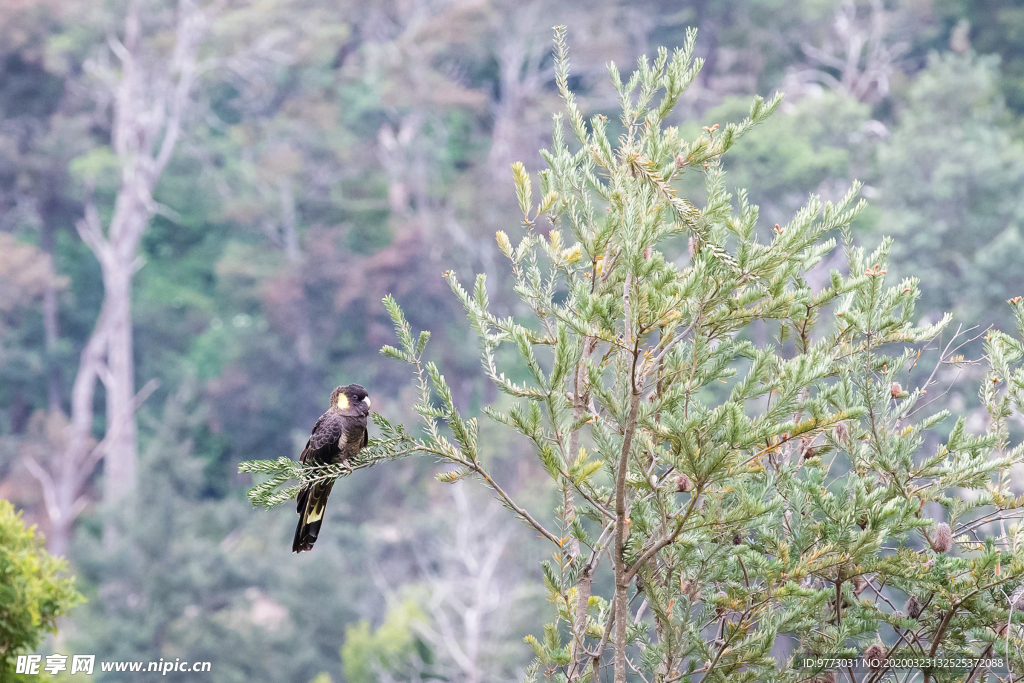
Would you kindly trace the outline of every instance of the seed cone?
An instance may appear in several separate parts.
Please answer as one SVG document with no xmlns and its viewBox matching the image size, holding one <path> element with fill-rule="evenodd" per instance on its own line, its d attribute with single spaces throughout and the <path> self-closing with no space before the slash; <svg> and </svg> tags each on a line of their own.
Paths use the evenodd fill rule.
<svg viewBox="0 0 1024 683">
<path fill-rule="evenodd" d="M 905 611 L 912 619 L 918 619 L 922 612 L 922 607 L 916 595 L 911 595 L 905 604 Z"/>
<path fill-rule="evenodd" d="M 863 654 L 863 658 L 871 669 L 876 670 L 880 667 L 881 660 L 885 654 L 885 648 L 881 644 L 876 642 L 867 647 Z"/>
<path fill-rule="evenodd" d="M 947 553 L 952 547 L 952 539 L 953 541 L 952 531 L 949 525 L 943 522 L 938 524 L 934 527 L 931 542 L 931 546 L 937 553 Z"/>
</svg>

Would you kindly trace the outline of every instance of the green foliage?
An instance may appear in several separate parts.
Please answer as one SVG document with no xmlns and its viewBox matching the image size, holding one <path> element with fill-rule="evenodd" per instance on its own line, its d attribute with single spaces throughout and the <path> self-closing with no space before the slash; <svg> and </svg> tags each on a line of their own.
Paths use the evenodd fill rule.
<svg viewBox="0 0 1024 683">
<path fill-rule="evenodd" d="M 951 29 L 950 34 L 961 33 L 959 49 L 970 45 L 977 53 L 999 55 L 1000 87 L 1009 105 L 1017 112 L 1024 112 L 1024 59 L 1021 54 L 1024 43 L 1024 12 L 1015 0 L 991 0 L 979 3 L 968 0 L 939 0 L 934 4 Z"/>
<path fill-rule="evenodd" d="M 432 679 L 428 671 L 433 658 L 430 649 L 416 633 L 417 625 L 425 623 L 426 617 L 416 600 L 408 598 L 389 606 L 380 626 L 374 629 L 366 619 L 347 627 L 342 652 L 343 670 L 347 683 L 379 683 L 381 673 L 386 672 L 391 676 L 389 680 L 416 681 Z"/>
<path fill-rule="evenodd" d="M 361 3 L 282 0 L 229 3 L 213 25 L 203 59 L 232 69 L 203 69 L 176 154 L 162 176 L 133 289 L 137 379 L 160 378 L 161 388 L 140 410 L 140 442 L 164 441 L 162 402 L 198 374 L 194 412 L 157 469 L 145 464 L 146 493 L 162 513 L 132 506 L 123 512 L 127 555 L 104 556 L 95 538 L 99 512 L 87 505 L 69 556 L 90 603 L 74 613 L 82 650 L 143 659 L 170 651 L 215 652 L 213 680 L 308 680 L 322 670 L 339 680 L 339 647 L 348 621 L 377 612 L 365 589 L 365 560 L 408 556 L 359 543 L 381 524 L 405 533 L 449 514 L 429 493 L 436 454 L 395 467 L 368 469 L 333 491 L 328 529 L 314 556 L 285 561 L 293 515 L 245 512 L 236 469 L 241 459 L 268 458 L 266 502 L 284 502 L 304 480 L 347 472 L 302 472 L 274 459 L 297 453 L 333 385 L 358 381 L 371 388 L 376 407 L 397 425 L 421 400 L 405 388 L 404 366 L 375 356 L 390 327 L 377 303 L 386 291 L 402 302 L 411 328 L 434 331 L 430 352 L 467 427 L 478 416 L 477 455 L 511 501 L 569 545 L 594 539 L 601 509 L 586 517 L 583 493 L 604 505 L 612 481 L 608 456 L 623 434 L 571 409 L 579 444 L 553 445 L 548 391 L 593 385 L 597 412 L 615 404 L 622 388 L 597 382 L 609 341 L 600 341 L 596 360 L 576 375 L 580 332 L 552 327 L 557 346 L 533 343 L 549 334 L 518 298 L 516 277 L 498 251 L 526 265 L 535 249 L 545 282 L 551 256 L 549 215 L 560 210 L 559 259 L 603 273 L 617 269 L 619 258 L 592 260 L 570 229 L 553 168 L 538 177 L 536 148 L 559 88 L 574 91 L 573 132 L 612 103 L 595 72 L 609 58 L 625 64 L 650 44 L 685 44 L 688 25 L 701 26 L 699 88 L 666 118 L 688 142 L 702 138 L 695 112 L 710 126 L 743 120 L 750 104 L 736 92 L 772 92 L 785 76 L 814 64 L 804 46 L 835 49 L 838 0 L 736 0 L 636 3 L 419 3 L 414 10 L 388 1 L 369 14 Z M 841 93 L 795 97 L 722 157 L 726 187 L 749 187 L 748 204 L 760 206 L 753 232 L 764 245 L 814 191 L 836 202 L 852 177 L 864 178 L 872 204 L 853 225 L 858 244 L 878 240 L 857 230 L 870 223 L 897 235 L 887 270 L 922 278 L 918 316 L 932 322 L 952 308 L 958 320 L 1011 328 L 1004 298 L 1021 293 L 1020 204 L 1021 16 L 1016 0 L 892 0 L 881 4 L 858 0 L 859 15 L 883 5 L 881 53 L 911 42 L 909 57 L 879 65 L 891 83 L 890 95 L 870 108 Z M 19 463 L 25 451 L 57 455 L 80 351 L 100 312 L 103 287 L 96 261 L 76 234 L 84 188 L 93 183 L 102 212 L 111 210 L 120 172 L 112 154 L 104 66 L 115 65 L 108 37 L 123 35 L 123 1 L 101 6 L 81 0 L 38 0 L 6 6 L 0 39 L 0 362 L 0 487 L 32 516 L 45 514 L 39 488 Z M 721 349 L 722 376 L 695 391 L 709 405 L 758 392 L 761 374 L 792 354 L 798 335 L 755 318 L 734 336 L 736 357 Z M 460 303 L 437 274 L 446 268 L 487 273 L 488 312 L 519 325 L 493 348 L 494 372 L 478 373 L 459 315 Z M 947 358 L 915 417 L 948 406 L 975 431 L 983 424 L 968 380 L 944 389 L 961 370 L 965 380 L 978 372 Z M 551 23 L 579 25 L 573 44 L 582 68 L 554 72 L 542 46 Z M 509 185 L 492 180 L 517 157 L 525 162 L 515 189 L 525 190 L 533 243 L 507 219 L 522 212 Z M 708 194 L 698 158 L 669 181 L 676 194 L 705 209 Z M 606 553 L 596 569 L 588 648 L 610 615 Z M 267 599 L 289 608 L 295 628 L 268 634 L 248 618 Z M 654 248 L 681 269 L 690 263 L 688 228 Z M 828 268 L 847 269 L 844 251 L 832 250 L 806 280 L 813 292 L 829 284 Z M 922 452 L 937 454 L 955 422 L 951 419 L 920 430 Z M 620 314 L 607 291 L 585 315 L 612 330 Z M 146 3 L 144 30 L 173 21 L 173 1 Z M 623 212 L 604 222 L 608 199 L 594 195 L 588 223 L 613 231 Z M 563 559 L 548 566 L 551 587 L 585 570 Z M 442 482 L 482 476 L 475 468 L 445 459 Z M 910 397 L 935 350 L 927 351 L 901 381 Z M 61 281 L 51 302 L 38 275 L 47 261 Z M 462 452 L 431 389 L 440 434 Z M 572 306 L 564 275 L 555 281 L 552 302 Z M 834 303 L 821 308 L 814 340 L 829 330 Z M 824 460 L 842 468 L 848 453 L 816 447 Z M 501 374 L 524 395 L 502 393 L 487 377 Z M 604 156 L 625 130 L 612 114 Z M 92 479 L 82 502 L 99 496 L 103 474 Z M 512 650 L 499 655 L 510 670 L 522 664 Z M 687 441 L 688 456 L 701 467 L 703 451 Z M 682 309 L 676 331 L 687 328 L 693 310 Z M 56 329 L 44 317 L 48 304 L 56 303 Z M 489 249 L 490 235 L 500 227 L 509 234 Z M 725 240 L 725 255 L 738 255 L 739 242 Z M 644 477 L 630 470 L 626 483 L 641 485 Z M 262 597 L 246 598 L 247 586 L 259 586 Z M 381 455 L 411 446 L 399 439 Z M 95 428 L 105 421 L 100 394 Z"/>
<path fill-rule="evenodd" d="M 6 681 L 15 676 L 16 656 L 34 651 L 45 633 L 55 633 L 57 620 L 83 599 L 76 589 L 74 579 L 65 575 L 64 559 L 54 557 L 47 553 L 36 536 L 34 527 L 26 528 L 20 515 L 9 501 L 0 500 L 0 678 Z"/>
<path fill-rule="evenodd" d="M 499 231 L 498 247 L 510 262 L 515 291 L 530 313 L 520 318 L 492 314 L 484 275 L 467 289 L 450 270 L 445 276 L 479 337 L 483 372 L 512 401 L 510 409 L 484 408 L 488 417 L 525 437 L 560 496 L 560 505 L 542 514 L 529 511 L 507 492 L 480 460 L 477 421 L 458 409 L 450 386 L 392 297 L 384 299 L 400 344 L 381 351 L 412 366 L 424 436 L 415 438 L 388 424 L 385 436 L 399 446 L 394 457 L 418 451 L 455 466 L 441 481 L 476 475 L 517 516 L 553 545 L 554 558 L 541 566 L 554 617 L 541 635 L 526 638 L 537 658 L 528 681 L 541 672 L 559 681 L 596 680 L 606 665 L 624 682 L 628 667 L 661 680 L 697 674 L 704 680 L 798 680 L 814 673 L 800 668 L 803 654 L 856 655 L 878 639 L 890 654 L 958 657 L 1012 654 L 1020 634 L 1003 630 L 1017 586 L 1024 585 L 1024 549 L 1018 544 L 1020 499 L 1011 492 L 1008 471 L 1024 460 L 1024 445 L 1011 446 L 1005 420 L 1022 409 L 1024 343 L 1004 333 L 990 333 L 986 350 L 992 369 L 980 396 L 991 418 L 984 434 L 970 434 L 961 418 L 943 439 L 936 430 L 949 413 L 925 411 L 936 373 L 920 380 L 913 371 L 950 322 L 916 323 L 917 280 L 886 281 L 891 240 L 869 252 L 852 244 L 848 227 L 865 205 L 856 201 L 857 185 L 835 203 L 814 197 L 764 242 L 757 231 L 758 210 L 741 190 L 735 198 L 726 191 L 721 156 L 776 109 L 781 98 L 755 99 L 742 122 L 711 126 L 689 140 L 662 123 L 701 64 L 692 59 L 693 33 L 681 50 L 641 59 L 629 79 L 608 67 L 621 106 L 621 135 L 613 146 L 603 115 L 585 120 L 570 89 L 564 31 L 556 33 L 557 81 L 575 142 L 567 141 L 560 116 L 540 176 L 540 205 L 534 205 L 532 181 L 521 164 L 512 168 L 523 220 L 517 239 Z M 842 235 L 846 266 L 813 284 L 811 276 L 834 248 Z M 706 200 L 700 208 L 675 189 L 687 174 L 703 179 Z M 951 341 L 939 347 L 936 369 L 961 362 Z M 615 581 L 605 595 L 594 576 L 605 558 Z M 514 350 L 525 375 L 503 366 L 503 346 Z M 779 656 L 772 646 L 783 638 L 798 644 L 794 654 Z M 282 463 L 259 466 L 280 478 L 288 474 Z M 903 612 L 893 606 L 909 596 L 919 603 Z M 261 489 L 255 502 L 273 502 Z"/>
<path fill-rule="evenodd" d="M 992 59 L 948 54 L 931 58 L 929 65 L 909 89 L 905 111 L 890 140 L 880 151 L 881 199 L 888 209 L 884 227 L 897 237 L 895 254 L 901 271 L 921 278 L 927 310 L 954 310 L 965 323 L 993 324 L 997 320 L 1007 293 L 1024 293 L 1024 275 L 1014 260 L 1024 246 L 1024 202 L 1019 189 L 1024 180 L 1024 146 L 1003 125 L 1007 114 L 996 86 L 996 64 Z"/>
<path fill-rule="evenodd" d="M 119 169 L 117 157 L 109 147 L 102 146 L 93 148 L 84 154 L 72 160 L 69 165 L 69 173 L 80 182 L 88 186 L 93 187 L 100 185 L 111 187 L 115 187 L 118 179 Z"/>
<path fill-rule="evenodd" d="M 749 188 L 749 201 L 759 206 L 761 220 L 769 227 L 777 222 L 782 223 L 805 202 L 810 192 L 834 192 L 848 183 L 847 179 L 866 172 L 874 146 L 865 130 L 869 112 L 868 106 L 835 93 L 826 93 L 821 96 L 811 96 L 792 104 L 750 134 L 724 161 L 729 187 Z M 742 116 L 748 105 L 744 99 L 733 96 L 704 116 L 712 123 L 733 120 Z M 701 130 L 695 124 L 693 132 Z"/>
</svg>

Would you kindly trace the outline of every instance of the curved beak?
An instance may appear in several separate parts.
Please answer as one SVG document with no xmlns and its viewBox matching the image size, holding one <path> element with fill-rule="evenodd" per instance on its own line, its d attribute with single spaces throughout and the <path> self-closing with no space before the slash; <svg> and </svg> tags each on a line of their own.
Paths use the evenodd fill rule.
<svg viewBox="0 0 1024 683">
<path fill-rule="evenodd" d="M 362 401 L 366 403 L 367 408 L 371 407 L 371 402 L 368 396 L 367 396 L 362 399 Z"/>
</svg>

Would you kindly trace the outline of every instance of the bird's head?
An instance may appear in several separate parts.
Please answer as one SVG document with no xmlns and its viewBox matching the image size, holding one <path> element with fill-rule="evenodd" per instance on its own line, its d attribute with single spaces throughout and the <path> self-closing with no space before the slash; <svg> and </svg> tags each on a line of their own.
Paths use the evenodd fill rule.
<svg viewBox="0 0 1024 683">
<path fill-rule="evenodd" d="M 330 401 L 331 407 L 343 410 L 360 407 L 360 403 L 368 411 L 370 407 L 371 403 L 366 390 L 361 385 L 355 384 L 337 387 L 332 393 Z"/>
</svg>

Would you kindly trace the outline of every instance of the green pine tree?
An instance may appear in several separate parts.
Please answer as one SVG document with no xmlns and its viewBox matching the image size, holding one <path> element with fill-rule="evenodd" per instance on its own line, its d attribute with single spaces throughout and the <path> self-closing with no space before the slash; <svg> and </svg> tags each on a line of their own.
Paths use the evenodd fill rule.
<svg viewBox="0 0 1024 683">
<path fill-rule="evenodd" d="M 523 222 L 514 238 L 499 230 L 497 240 L 528 316 L 500 318 L 491 311 L 483 275 L 468 289 L 451 271 L 445 274 L 479 338 L 484 372 L 505 397 L 484 409 L 487 417 L 528 440 L 560 496 L 554 510 L 529 510 L 510 494 L 481 458 L 477 419 L 459 411 L 441 369 L 423 357 L 428 333 L 414 334 L 394 298 L 384 299 L 401 343 L 381 351 L 410 365 L 418 385 L 421 436 L 373 415 L 381 435 L 347 466 L 305 468 L 288 460 L 248 462 L 241 470 L 272 475 L 249 494 L 258 506 L 279 505 L 315 478 L 334 478 L 387 459 L 422 453 L 451 465 L 441 481 L 475 477 L 554 548 L 542 574 L 554 613 L 542 633 L 526 638 L 537 656 L 527 680 L 597 681 L 607 667 L 615 680 L 702 681 L 793 681 L 840 676 L 878 682 L 892 670 L 884 665 L 832 672 L 828 665 L 805 665 L 806 655 L 938 658 L 1003 657 L 1021 667 L 1024 554 L 1009 470 L 1024 459 L 1024 447 L 1010 444 L 1008 421 L 1024 407 L 1024 345 L 1018 338 L 991 330 L 985 340 L 989 369 L 979 396 L 990 417 L 982 435 L 930 407 L 942 367 L 962 362 L 947 334 L 948 316 L 932 326 L 915 324 L 916 279 L 887 282 L 888 239 L 872 252 L 853 246 L 849 226 L 862 208 L 855 186 L 836 203 L 813 196 L 788 224 L 775 226 L 767 242 L 758 236 L 758 207 L 726 191 L 720 158 L 750 129 L 768 118 L 782 98 L 755 99 L 746 118 L 687 139 L 665 121 L 701 67 L 691 30 L 682 49 L 642 59 L 627 81 L 612 64 L 608 68 L 623 111 L 617 122 L 598 114 L 586 121 L 571 92 L 564 29 L 556 30 L 556 79 L 568 116 L 557 116 L 536 203 L 531 178 L 521 163 L 512 166 Z M 807 275 L 836 247 L 840 237 L 848 266 L 815 289 Z M 923 664 L 924 681 L 964 680 L 980 672 Z M 683 176 L 702 178 L 705 190 L 699 206 L 676 193 Z M 1024 335 L 1024 303 L 1010 302 Z M 919 370 L 933 355 L 936 373 Z"/>
</svg>

